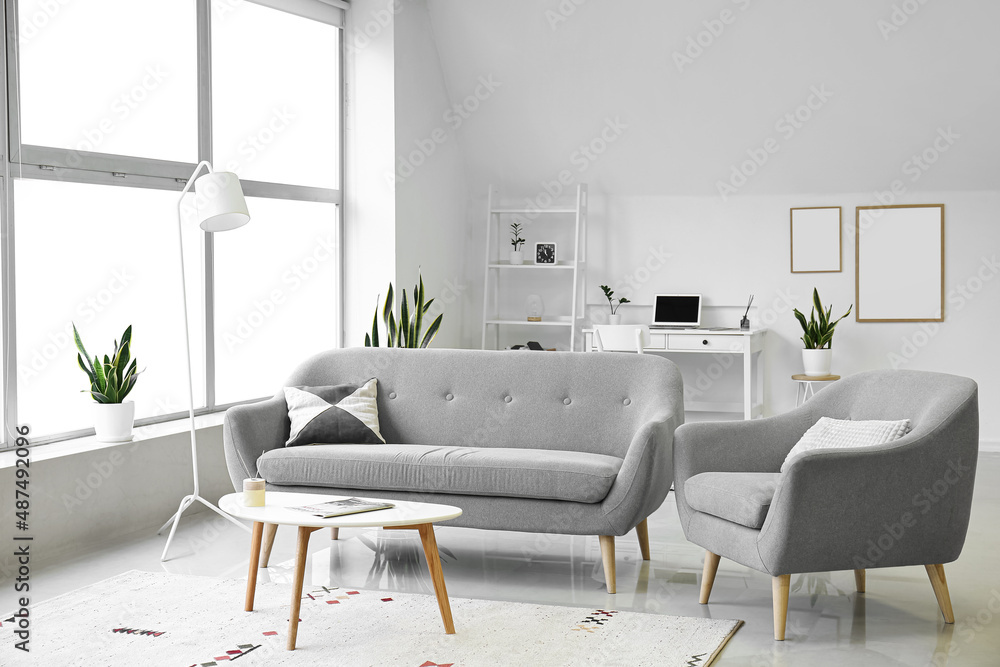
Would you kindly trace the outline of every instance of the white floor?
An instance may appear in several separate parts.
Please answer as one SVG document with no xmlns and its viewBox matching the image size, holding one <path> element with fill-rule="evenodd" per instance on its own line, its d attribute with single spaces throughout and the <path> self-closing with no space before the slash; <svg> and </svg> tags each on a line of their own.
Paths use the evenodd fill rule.
<svg viewBox="0 0 1000 667">
<path fill-rule="evenodd" d="M 606 594 L 597 538 L 480 531 L 442 526 L 436 531 L 450 596 L 646 611 L 650 613 L 742 619 L 746 622 L 726 648 L 716 665 L 784 666 L 789 665 L 1000 665 L 1000 525 L 995 521 L 1000 505 L 1000 455 L 988 454 L 980 458 L 972 524 L 962 557 L 946 568 L 957 624 L 944 625 L 923 567 L 869 570 L 867 595 L 856 595 L 851 571 L 792 576 L 787 642 L 772 641 L 771 578 L 723 560 L 709 606 L 697 604 L 703 551 L 687 542 L 679 527 L 672 495 L 650 519 L 651 562 L 641 562 L 634 534 L 617 540 L 618 594 Z M 158 562 L 165 538 L 143 533 L 91 553 L 32 572 L 35 600 L 42 600 L 132 569 L 237 578 L 246 577 L 249 535 L 208 512 L 184 518 L 168 563 Z M 428 593 L 432 591 L 418 539 L 408 531 L 344 530 L 339 541 L 332 542 L 325 531 L 313 535 L 308 566 L 313 584 Z M 290 582 L 295 532 L 280 528 L 269 568 L 260 580 Z M 11 586 L 0 590 L 0 610 L 14 608 Z M 455 618 L 459 633 L 467 619 Z M 219 601 L 241 607 L 243 600 Z M 315 640 L 300 634 L 300 642 Z"/>
</svg>

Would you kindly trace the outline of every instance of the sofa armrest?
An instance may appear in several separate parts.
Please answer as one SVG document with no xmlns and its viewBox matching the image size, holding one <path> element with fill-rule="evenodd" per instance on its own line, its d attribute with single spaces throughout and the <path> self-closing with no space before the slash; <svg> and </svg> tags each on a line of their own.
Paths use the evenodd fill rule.
<svg viewBox="0 0 1000 667">
<path fill-rule="evenodd" d="M 256 461 L 264 452 L 284 446 L 289 434 L 289 426 L 286 403 L 283 396 L 279 395 L 267 400 L 255 403 L 231 407 L 226 412 L 223 424 L 224 445 L 227 467 L 235 489 L 242 490 L 242 481 L 257 474 Z"/>
<path fill-rule="evenodd" d="M 668 493 L 673 479 L 672 455 L 674 432 L 683 421 L 683 413 L 678 414 L 662 412 L 643 424 L 634 434 L 616 479 L 603 503 L 606 516 L 616 535 L 623 535 L 648 516 L 660 506 Z"/>
<path fill-rule="evenodd" d="M 961 552 L 969 523 L 978 452 L 978 401 L 975 395 L 931 431 L 910 434 L 891 443 L 867 449 L 836 449 L 812 451 L 795 460 L 783 475 L 757 542 L 763 563 L 775 574 L 926 564 L 942 564 L 955 560 Z"/>
</svg>

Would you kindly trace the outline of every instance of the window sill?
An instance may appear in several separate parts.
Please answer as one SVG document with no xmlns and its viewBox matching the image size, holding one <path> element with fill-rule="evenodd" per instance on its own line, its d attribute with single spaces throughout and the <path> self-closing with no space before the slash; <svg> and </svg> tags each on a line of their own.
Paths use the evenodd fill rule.
<svg viewBox="0 0 1000 667">
<path fill-rule="evenodd" d="M 40 445 L 30 448 L 30 459 L 33 463 L 126 444 L 134 445 L 151 440 L 190 431 L 187 416 L 180 419 L 137 427 L 135 427 L 133 440 L 125 443 L 111 443 L 98 441 L 93 435 Z M 195 427 L 197 431 L 220 426 L 224 421 L 225 410 L 195 417 Z M 15 449 L 11 448 L 0 452 L 0 469 L 14 467 L 16 459 Z"/>
</svg>

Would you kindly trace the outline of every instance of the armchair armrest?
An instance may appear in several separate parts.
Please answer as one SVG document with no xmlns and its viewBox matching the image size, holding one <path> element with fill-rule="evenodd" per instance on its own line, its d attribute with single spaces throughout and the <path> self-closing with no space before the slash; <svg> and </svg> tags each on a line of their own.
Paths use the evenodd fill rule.
<svg viewBox="0 0 1000 667">
<path fill-rule="evenodd" d="M 975 395 L 932 430 L 911 433 L 898 440 L 875 448 L 818 450 L 796 459 L 783 475 L 758 539 L 758 552 L 772 574 L 946 563 L 954 561 L 961 552 L 969 523 L 978 451 L 978 399 Z"/>
<path fill-rule="evenodd" d="M 242 481 L 257 474 L 256 460 L 265 452 L 283 446 L 289 436 L 289 425 L 285 400 L 280 394 L 267 400 L 251 404 L 235 406 L 226 411 L 223 425 L 224 447 L 228 470 L 235 489 L 242 490 Z"/>
<path fill-rule="evenodd" d="M 683 413 L 660 412 L 642 425 L 633 436 L 620 470 L 613 485 L 603 503 L 607 520 L 617 535 L 623 535 L 654 511 L 661 505 L 669 490 L 673 479 L 672 455 L 674 432 L 683 421 Z"/>
</svg>

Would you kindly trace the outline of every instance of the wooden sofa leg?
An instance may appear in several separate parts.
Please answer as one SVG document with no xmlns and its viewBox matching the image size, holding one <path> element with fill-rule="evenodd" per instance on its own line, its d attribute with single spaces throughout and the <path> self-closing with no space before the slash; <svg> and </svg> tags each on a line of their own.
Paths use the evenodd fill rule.
<svg viewBox="0 0 1000 667">
<path fill-rule="evenodd" d="M 275 537 L 277 528 L 277 524 L 264 524 L 263 545 L 260 556 L 259 567 L 263 569 L 267 568 Z"/>
<path fill-rule="evenodd" d="M 943 565 L 939 564 L 927 564 L 925 567 L 936 597 L 940 609 L 944 617 L 946 623 L 951 624 L 955 622 L 946 578 Z"/>
<path fill-rule="evenodd" d="M 785 632 L 790 582 L 790 574 L 773 576 L 772 581 L 772 597 L 773 611 L 774 637 L 776 641 L 783 641 L 785 638 Z"/>
<path fill-rule="evenodd" d="M 721 557 L 709 551 L 706 551 L 703 569 L 703 576 L 699 600 L 699 604 L 707 604 L 713 587 L 718 567 Z"/>
<path fill-rule="evenodd" d="M 331 527 L 330 532 L 330 536 L 331 540 L 338 540 L 339 538 L 339 532 L 340 528 L 338 527 Z"/>
<path fill-rule="evenodd" d="M 866 571 L 863 569 L 855 569 L 854 572 L 856 584 L 856 588 L 858 593 L 866 593 Z"/>
<path fill-rule="evenodd" d="M 648 537 L 648 530 L 647 519 L 645 519 L 636 526 L 636 533 L 638 538 L 641 554 L 644 561 L 650 561 L 650 553 Z"/>
<path fill-rule="evenodd" d="M 615 547 L 615 536 L 600 535 L 599 538 L 602 556 L 603 565 L 605 573 L 607 589 L 609 594 L 616 593 Z"/>
</svg>

